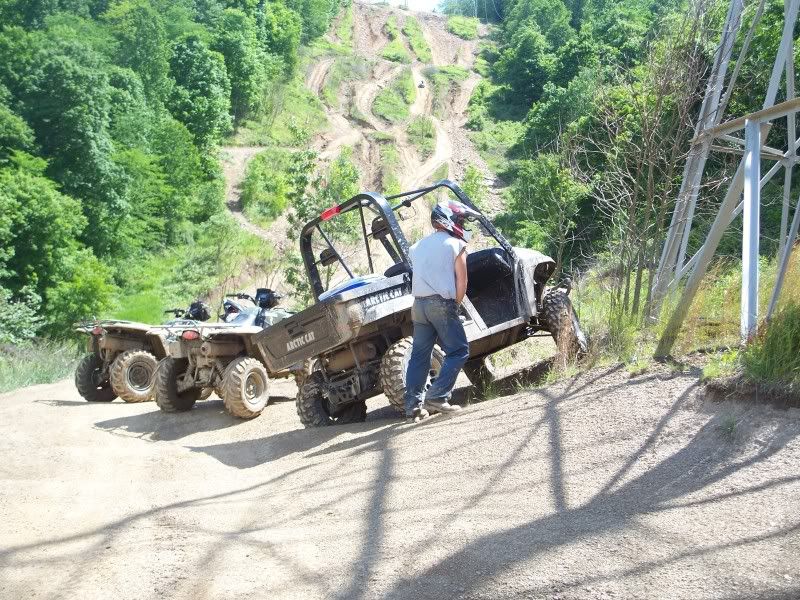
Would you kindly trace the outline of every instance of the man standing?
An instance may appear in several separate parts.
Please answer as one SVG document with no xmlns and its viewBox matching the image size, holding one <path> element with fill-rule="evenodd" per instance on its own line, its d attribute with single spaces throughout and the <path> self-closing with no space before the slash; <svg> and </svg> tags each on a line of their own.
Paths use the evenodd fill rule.
<svg viewBox="0 0 800 600">
<path fill-rule="evenodd" d="M 410 252 L 413 269 L 412 282 L 413 305 L 412 309 L 413 331 L 413 346 L 406 373 L 405 414 L 407 419 L 417 421 L 427 417 L 430 412 L 453 413 L 462 407 L 450 405 L 449 400 L 459 372 L 469 356 L 469 347 L 463 325 L 459 317 L 459 307 L 465 295 L 467 286 L 466 245 L 471 232 L 465 230 L 464 221 L 469 216 L 474 216 L 475 212 L 460 202 L 448 201 L 439 203 L 432 209 L 431 222 L 435 231 L 412 246 Z M 425 390 L 430 369 L 432 352 L 437 339 L 445 354 L 441 370 L 429 389 Z"/>
</svg>

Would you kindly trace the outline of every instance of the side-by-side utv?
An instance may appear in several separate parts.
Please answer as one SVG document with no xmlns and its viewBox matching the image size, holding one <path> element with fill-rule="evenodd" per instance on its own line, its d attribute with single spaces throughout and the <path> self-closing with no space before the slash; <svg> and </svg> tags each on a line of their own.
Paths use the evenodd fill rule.
<svg viewBox="0 0 800 600">
<path fill-rule="evenodd" d="M 300 234 L 300 247 L 315 304 L 303 311 L 285 319 L 253 336 L 248 351 L 275 372 L 312 360 L 315 367 L 297 396 L 297 411 L 304 426 L 316 426 L 365 420 L 367 399 L 384 392 L 393 405 L 402 409 L 406 366 L 410 356 L 413 325 L 411 319 L 413 266 L 409 256 L 409 243 L 399 224 L 398 212 L 410 209 L 424 220 L 437 194 L 448 193 L 477 212 L 476 224 L 484 235 L 484 248 L 471 250 L 467 260 L 468 290 L 460 309 L 470 347 L 470 358 L 464 370 L 474 384 L 486 385 L 493 375 L 485 357 L 542 331 L 550 332 L 563 356 L 574 356 L 586 350 L 586 341 L 568 296 L 569 289 L 546 288 L 556 266 L 552 259 L 536 251 L 512 246 L 457 185 L 445 179 L 429 187 L 387 197 L 374 193 L 361 193 L 324 212 L 305 226 Z M 430 376 L 435 377 L 442 362 L 441 352 L 434 351 Z"/>
</svg>

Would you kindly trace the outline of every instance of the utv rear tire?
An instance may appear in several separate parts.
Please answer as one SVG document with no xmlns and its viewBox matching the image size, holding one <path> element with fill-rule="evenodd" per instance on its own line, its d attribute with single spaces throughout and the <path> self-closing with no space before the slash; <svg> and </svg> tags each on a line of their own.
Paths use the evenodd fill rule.
<svg viewBox="0 0 800 600">
<path fill-rule="evenodd" d="M 80 394 L 86 401 L 93 402 L 112 402 L 116 396 L 108 379 L 101 379 L 103 365 L 101 360 L 95 353 L 90 353 L 85 355 L 79 362 L 76 369 L 75 378 L 75 384 Z"/>
<path fill-rule="evenodd" d="M 245 419 L 251 419 L 261 414 L 269 401 L 269 380 L 266 370 L 261 362 L 254 358 L 246 357 L 238 357 L 226 369 L 226 374 L 222 383 L 223 387 L 223 401 L 227 411 L 233 416 Z"/>
<path fill-rule="evenodd" d="M 145 402 L 151 400 L 153 396 L 155 383 L 155 374 L 158 362 L 150 352 L 142 350 L 132 350 L 121 353 L 113 362 L 110 369 L 110 380 L 112 388 L 117 395 L 126 402 L 131 403 Z"/>
<path fill-rule="evenodd" d="M 557 348 L 557 362 L 563 366 L 570 362 L 575 360 L 587 352 L 588 348 L 586 338 L 580 327 L 579 321 L 569 298 L 565 292 L 557 289 L 552 289 L 543 297 L 541 320 L 544 327 L 552 336 Z"/>
<path fill-rule="evenodd" d="M 343 408 L 335 414 L 331 414 L 328 403 L 324 396 L 322 386 L 323 382 L 320 373 L 314 373 L 306 378 L 296 400 L 297 412 L 302 424 L 307 428 L 339 424 L 345 424 L 363 422 L 366 418 L 366 402 L 357 402 Z"/>
<path fill-rule="evenodd" d="M 490 387 L 496 381 L 496 374 L 488 356 L 483 358 L 467 361 L 464 365 L 463 370 L 466 376 L 475 387 L 482 391 Z"/>
<path fill-rule="evenodd" d="M 406 389 L 406 372 L 412 349 L 412 337 L 406 337 L 391 345 L 382 359 L 380 371 L 380 379 L 383 390 L 391 405 L 399 411 L 404 412 L 404 397 Z M 429 374 L 430 378 L 425 388 L 430 387 L 430 379 L 435 378 L 441 370 L 444 358 L 442 351 L 438 346 L 434 346 Z"/>
<path fill-rule="evenodd" d="M 202 393 L 202 388 L 191 388 L 182 392 L 178 392 L 177 387 L 178 379 L 186 370 L 188 366 L 188 359 L 164 358 L 159 365 L 156 380 L 156 393 L 155 400 L 160 409 L 165 412 L 181 412 L 190 410 Z"/>
</svg>

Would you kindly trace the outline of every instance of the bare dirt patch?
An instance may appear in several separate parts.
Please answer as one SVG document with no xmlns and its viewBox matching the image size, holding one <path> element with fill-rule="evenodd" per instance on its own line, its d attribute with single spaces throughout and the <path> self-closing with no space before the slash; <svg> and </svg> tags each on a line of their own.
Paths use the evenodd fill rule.
<svg viewBox="0 0 800 600">
<path fill-rule="evenodd" d="M 697 374 L 674 374 L 660 367 L 632 380 L 620 367 L 607 367 L 552 386 L 476 404 L 451 419 L 436 417 L 417 426 L 400 424 L 382 399 L 372 400 L 366 424 L 302 431 L 293 410 L 291 382 L 275 384 L 276 401 L 255 421 L 238 421 L 225 413 L 220 401 L 200 402 L 190 413 L 167 415 L 148 404 L 88 404 L 80 399 L 69 381 L 0 395 L 0 593 L 1 597 L 126 598 L 492 598 L 796 598 L 800 592 L 796 561 L 800 543 L 800 516 L 794 507 L 800 490 L 800 411 L 737 403 L 707 403 L 697 396 Z"/>
</svg>

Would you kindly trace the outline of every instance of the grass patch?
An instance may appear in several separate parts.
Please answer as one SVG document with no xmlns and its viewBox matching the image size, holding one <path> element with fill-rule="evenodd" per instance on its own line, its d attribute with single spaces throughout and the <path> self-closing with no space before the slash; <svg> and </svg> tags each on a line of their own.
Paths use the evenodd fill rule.
<svg viewBox="0 0 800 600">
<path fill-rule="evenodd" d="M 352 2 L 345 8 L 344 13 L 337 26 L 335 32 L 336 37 L 341 45 L 352 50 L 353 46 L 353 11 Z"/>
<path fill-rule="evenodd" d="M 380 175 L 382 191 L 384 195 L 389 195 L 401 192 L 399 179 L 396 174 L 396 168 L 399 163 L 399 154 L 395 146 L 390 143 L 382 143 L 380 147 L 381 165 Z"/>
<path fill-rule="evenodd" d="M 409 118 L 409 105 L 413 103 L 416 95 L 416 91 L 410 69 L 406 69 L 376 96 L 372 108 L 373 113 L 391 123 L 397 123 Z"/>
<path fill-rule="evenodd" d="M 383 49 L 381 55 L 387 60 L 404 64 L 408 64 L 411 62 L 411 58 L 400 39 L 394 39 L 387 44 Z"/>
<path fill-rule="evenodd" d="M 390 40 L 395 40 L 400 38 L 400 29 L 397 23 L 396 15 L 390 15 L 384 25 L 384 30 Z"/>
<path fill-rule="evenodd" d="M 493 171 L 497 173 L 501 173 L 507 170 L 509 162 L 507 155 L 508 150 L 516 144 L 524 132 L 524 126 L 522 122 L 516 121 L 493 121 L 489 119 L 484 119 L 481 131 L 473 131 L 469 134 L 479 153 Z"/>
<path fill-rule="evenodd" d="M 701 379 L 704 381 L 733 375 L 737 371 L 739 364 L 739 354 L 738 350 L 728 350 L 728 351 L 712 356 L 707 364 L 703 367 Z"/>
<path fill-rule="evenodd" d="M 445 162 L 438 167 L 432 176 L 434 182 L 440 180 L 449 178 L 449 163 Z"/>
<path fill-rule="evenodd" d="M 432 82 L 433 90 L 433 109 L 435 114 L 443 116 L 446 110 L 449 97 L 456 89 L 460 83 L 468 77 L 468 71 L 462 67 L 451 65 L 452 66 L 433 67 L 429 67 L 424 70 L 424 75 Z"/>
<path fill-rule="evenodd" d="M 427 116 L 421 115 L 412 120 L 407 129 L 409 141 L 416 147 L 421 157 L 424 159 L 428 158 L 434 151 L 436 140 L 436 131 L 432 119 Z"/>
<path fill-rule="evenodd" d="M 31 385 L 52 383 L 72 375 L 81 352 L 81 346 L 72 341 L 63 341 L 39 340 L 31 343 L 17 346 L 9 345 L 3 346 L 0 355 L 0 393 L 6 392 Z"/>
<path fill-rule="evenodd" d="M 463 39 L 469 40 L 475 39 L 478 35 L 478 28 L 479 22 L 477 18 L 466 17 L 458 15 L 448 17 L 447 22 L 447 30 L 451 33 Z"/>
<path fill-rule="evenodd" d="M 321 91 L 321 95 L 324 101 L 328 106 L 338 109 L 341 105 L 341 96 L 340 91 L 343 84 L 350 81 L 365 79 L 369 72 L 370 66 L 370 62 L 360 56 L 349 55 L 337 57 L 330 69 L 326 78 L 325 83 Z"/>
<path fill-rule="evenodd" d="M 412 16 L 408 16 L 405 20 L 402 30 L 407 37 L 409 45 L 419 61 L 424 63 L 428 63 L 432 61 L 432 54 L 431 49 L 424 37 L 421 27 L 417 19 Z"/>
<path fill-rule="evenodd" d="M 748 379 L 757 382 L 783 383 L 800 386 L 800 304 L 792 302 L 786 306 L 765 325 L 748 344 L 741 354 L 741 360 L 744 374 Z"/>
</svg>

